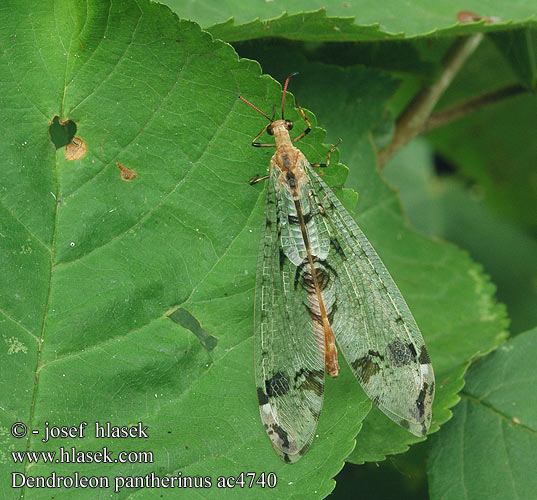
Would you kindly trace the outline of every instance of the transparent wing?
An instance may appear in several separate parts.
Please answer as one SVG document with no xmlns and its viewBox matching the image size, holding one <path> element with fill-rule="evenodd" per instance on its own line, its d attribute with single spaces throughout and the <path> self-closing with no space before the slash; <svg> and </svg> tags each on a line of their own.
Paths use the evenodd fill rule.
<svg viewBox="0 0 537 500">
<path fill-rule="evenodd" d="M 431 409 L 434 396 L 434 375 L 429 356 L 419 329 L 403 297 L 386 268 L 361 230 L 327 185 L 310 166 L 305 165 L 330 231 L 331 247 L 327 260 L 337 274 L 336 299 L 337 309 L 333 315 L 332 327 L 339 347 L 365 392 L 388 417 L 417 436 L 423 436 L 427 433 L 431 420 Z"/>
<path fill-rule="evenodd" d="M 278 168 L 272 168 L 269 181 L 266 207 L 265 232 L 260 246 L 257 275 L 255 327 L 257 337 L 255 344 L 256 384 L 262 422 L 276 451 L 284 461 L 295 462 L 305 453 L 312 441 L 322 405 L 324 382 L 324 345 L 320 340 L 310 312 L 308 295 L 299 282 L 306 270 L 304 265 L 296 265 L 290 260 L 289 255 L 298 262 L 301 244 L 295 229 L 296 221 L 290 210 L 291 205 L 285 189 L 277 185 Z M 308 227 L 315 223 L 310 220 Z M 328 238 L 325 245 L 328 251 Z"/>
</svg>

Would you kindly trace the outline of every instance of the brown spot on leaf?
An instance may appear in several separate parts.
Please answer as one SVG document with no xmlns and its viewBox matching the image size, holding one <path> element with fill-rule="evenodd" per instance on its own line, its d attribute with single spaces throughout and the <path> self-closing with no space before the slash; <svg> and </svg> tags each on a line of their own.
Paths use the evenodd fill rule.
<svg viewBox="0 0 537 500">
<path fill-rule="evenodd" d="M 70 143 L 66 145 L 65 150 L 65 156 L 66 160 L 72 161 L 80 159 L 86 154 L 87 148 L 85 141 L 78 137 L 73 137 Z"/>
<path fill-rule="evenodd" d="M 137 172 L 134 170 L 130 169 L 124 165 L 118 162 L 116 162 L 116 166 L 119 168 L 120 172 L 121 179 L 128 182 L 133 180 L 137 177 Z"/>
<path fill-rule="evenodd" d="M 484 20 L 487 25 L 496 21 L 496 18 L 491 18 L 477 14 L 473 12 L 469 11 L 460 11 L 457 15 L 457 21 L 462 24 L 467 23 L 476 22 L 482 20 Z"/>
</svg>

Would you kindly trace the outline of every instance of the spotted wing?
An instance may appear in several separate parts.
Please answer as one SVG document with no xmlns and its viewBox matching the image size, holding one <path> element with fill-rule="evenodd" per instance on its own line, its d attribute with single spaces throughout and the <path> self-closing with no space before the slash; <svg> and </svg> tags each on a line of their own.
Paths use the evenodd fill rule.
<svg viewBox="0 0 537 500">
<path fill-rule="evenodd" d="M 337 309 L 333 315 L 332 326 L 339 347 L 365 392 L 388 417 L 417 436 L 423 436 L 427 433 L 431 420 L 431 409 L 434 396 L 434 375 L 429 356 L 419 329 L 403 297 L 383 263 L 359 227 L 327 185 L 308 164 L 306 169 L 329 227 L 331 242 L 331 248 L 327 260 L 337 274 L 336 299 Z"/>
<path fill-rule="evenodd" d="M 255 346 L 256 384 L 262 422 L 278 455 L 286 462 L 295 462 L 305 453 L 312 441 L 322 406 L 324 382 L 324 344 L 318 341 L 310 311 L 307 293 L 299 283 L 307 271 L 307 266 L 300 265 L 303 242 L 296 226 L 297 222 L 292 212 L 292 204 L 286 189 L 277 182 L 279 168 L 272 168 L 269 181 L 266 207 L 265 232 L 260 246 L 257 275 L 255 326 L 256 333 Z M 317 234 L 315 224 L 324 225 L 324 236 L 320 234 L 314 244 L 328 250 L 329 244 L 327 228 L 321 216 L 317 215 L 307 222 L 312 234 Z"/>
</svg>

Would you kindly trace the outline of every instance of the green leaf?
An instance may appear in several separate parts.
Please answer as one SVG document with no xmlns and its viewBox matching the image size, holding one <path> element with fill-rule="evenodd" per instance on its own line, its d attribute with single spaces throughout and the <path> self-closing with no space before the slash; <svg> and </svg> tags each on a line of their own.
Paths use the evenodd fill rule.
<svg viewBox="0 0 537 500">
<path fill-rule="evenodd" d="M 490 34 L 492 39 L 507 60 L 510 64 L 522 83 L 529 89 L 535 89 L 537 82 L 537 30 L 528 28 L 495 33 Z"/>
<path fill-rule="evenodd" d="M 510 330 L 512 334 L 517 334 L 537 324 L 537 286 L 537 262 L 534 257 L 537 253 L 537 242 L 521 229 L 519 225 L 492 212 L 483 197 L 479 188 L 469 186 L 455 178 L 435 175 L 434 171 L 432 146 L 422 137 L 403 148 L 382 171 L 388 181 L 399 189 L 401 201 L 411 224 L 425 233 L 454 243 L 467 250 L 474 259 L 483 264 L 485 270 L 497 286 L 497 298 L 506 305 L 510 320 Z"/>
<path fill-rule="evenodd" d="M 20 490 L 10 488 L 9 471 L 24 471 L 34 476 L 85 474 L 110 477 L 179 474 L 217 477 L 251 470 L 277 473 L 281 495 L 313 498 L 327 495 L 357 432 L 368 405 L 364 397 L 335 384 L 331 390 L 340 403 L 338 417 L 320 424 L 318 443 L 301 466 L 289 467 L 277 458 L 260 424 L 252 368 L 253 295 L 257 249 L 262 218 L 263 186 L 249 187 L 247 180 L 268 167 L 268 156 L 250 146 L 251 137 L 265 123 L 236 97 L 240 92 L 260 105 L 279 101 L 280 86 L 269 78 L 259 78 L 259 65 L 238 59 L 231 46 L 213 40 L 192 23 L 178 20 L 166 7 L 141 1 L 116 3 L 87 2 L 41 3 L 30 11 L 16 1 L 2 4 L 1 110 L 9 118 L 0 145 L 6 168 L 2 177 L 0 213 L 2 336 L 2 387 L 2 499 L 20 498 Z M 114 451 L 151 451 L 152 463 L 14 465 L 8 451 L 25 449 L 97 451 L 105 446 Z M 49 125 L 55 116 L 76 123 L 78 137 L 88 146 L 85 157 L 69 162 L 49 139 Z M 166 314 L 180 306 L 202 310 L 196 316 L 204 330 L 219 341 L 209 353 L 190 330 L 172 322 Z M 149 439 L 95 439 L 94 422 L 128 425 L 141 421 L 148 426 Z M 46 424 L 74 426 L 85 420 L 90 424 L 85 439 L 67 438 L 41 442 Z M 6 432 L 16 420 L 41 433 L 19 441 Z M 55 489 L 55 498 L 96 498 L 92 489 Z M 320 130 L 314 128 L 309 151 L 325 151 Z M 139 498 L 153 497 L 153 490 L 136 487 L 121 494 Z M 119 163 L 137 173 L 136 178 L 126 183 L 115 164 Z M 24 498 L 36 498 L 40 491 L 26 488 Z M 270 496 L 273 490 L 258 488 L 255 495 Z M 175 497 L 182 491 L 158 490 Z M 219 495 L 216 485 L 206 494 Z"/>
<path fill-rule="evenodd" d="M 166 0 L 166 4 L 182 16 L 196 21 L 218 38 L 232 42 L 258 38 L 278 37 L 297 40 L 312 41 L 366 41 L 421 36 L 434 37 L 438 35 L 455 35 L 511 29 L 515 26 L 535 25 L 535 11 L 533 3 L 527 0 L 514 4 L 497 1 L 487 6 L 444 0 L 428 3 L 425 10 L 422 2 L 415 0 L 408 2 L 401 0 L 393 0 L 386 4 L 371 3 L 363 0 L 344 2 L 332 0 L 326 1 L 296 0 L 292 2 L 284 2 L 280 0 L 263 2 L 240 2 L 212 0 L 199 3 L 183 0 Z M 470 9 L 484 17 L 495 18 L 495 23 L 487 24 L 482 21 L 461 25 L 457 20 L 458 13 Z"/>
<path fill-rule="evenodd" d="M 253 380 L 252 341 L 255 266 L 264 199 L 264 186 L 248 186 L 248 178 L 267 169 L 271 152 L 250 147 L 250 140 L 266 122 L 236 98 L 239 93 L 267 111 L 281 99 L 281 87 L 269 77 L 259 77 L 259 64 L 239 59 L 230 45 L 214 40 L 191 22 L 181 21 L 165 7 L 145 0 L 118 2 L 38 2 L 32 9 L 11 0 L 0 7 L 0 108 L 5 119 L 0 149 L 5 166 L 0 187 L 0 241 L 1 365 L 8 376 L 1 377 L 2 463 L 0 497 L 8 500 L 22 495 L 5 480 L 14 469 L 35 476 L 82 474 L 113 477 L 156 475 L 210 476 L 237 475 L 242 471 L 275 472 L 278 477 L 277 495 L 287 498 L 323 498 L 333 489 L 336 476 L 371 405 L 345 366 L 338 381 L 328 381 L 325 407 L 314 443 L 304 460 L 290 467 L 278 460 L 260 424 Z M 354 132 L 327 112 L 332 134 L 346 139 L 344 153 L 352 161 L 351 180 L 360 193 L 359 220 L 396 279 L 423 330 L 438 372 L 451 374 L 477 353 L 489 350 L 504 336 L 504 311 L 492 300 L 492 288 L 467 256 L 449 246 L 420 237 L 405 227 L 395 195 L 382 183 L 376 171 L 368 132 L 382 121 L 387 98 L 394 92 L 395 81 L 384 73 L 353 68 L 349 77 L 365 78 L 358 90 L 369 97 L 358 102 L 361 121 Z M 80 450 L 151 451 L 154 462 L 119 464 L 12 464 L 10 450 L 58 451 L 60 446 Z M 85 156 L 70 162 L 50 139 L 49 128 L 55 117 L 75 123 L 78 143 L 87 146 Z M 147 424 L 149 439 L 94 438 L 95 421 L 117 425 Z M 182 307 L 199 321 L 200 328 L 219 341 L 209 352 L 190 329 L 173 322 L 167 315 Z M 299 144 L 309 159 L 324 159 L 328 147 L 312 113 L 313 132 Z M 89 425 L 85 437 L 41 441 L 46 425 L 76 426 L 85 420 Z M 124 497 L 153 498 L 155 494 L 191 498 L 192 489 L 152 490 L 138 486 L 121 490 Z M 338 100 L 327 99 L 328 73 L 323 85 L 310 93 L 323 114 Z M 96 498 L 94 489 L 54 489 L 55 498 Z M 440 422 L 456 394 L 459 374 L 444 396 L 439 388 Z M 325 178 L 340 185 L 347 175 L 336 154 Z M 16 440 L 8 432 L 16 420 L 41 433 Z M 381 451 L 402 449 L 387 432 Z M 27 500 L 42 496 L 44 491 L 27 487 L 22 493 Z M 257 498 L 275 496 L 271 489 L 252 489 Z M 137 173 L 128 183 L 117 164 Z M 207 498 L 221 494 L 219 488 L 202 490 Z M 289 109 L 288 117 L 299 123 L 299 112 Z M 336 110 L 352 112 L 348 102 Z"/>
<path fill-rule="evenodd" d="M 431 498 L 447 500 L 465 498 L 479 499 L 534 498 L 537 487 L 537 478 L 535 471 L 537 464 L 537 410 L 534 396 L 537 379 L 535 371 L 535 359 L 537 355 L 537 329 L 533 329 L 512 339 L 486 358 L 470 369 L 461 402 L 454 411 L 454 418 L 434 440 L 428 467 Z"/>
</svg>

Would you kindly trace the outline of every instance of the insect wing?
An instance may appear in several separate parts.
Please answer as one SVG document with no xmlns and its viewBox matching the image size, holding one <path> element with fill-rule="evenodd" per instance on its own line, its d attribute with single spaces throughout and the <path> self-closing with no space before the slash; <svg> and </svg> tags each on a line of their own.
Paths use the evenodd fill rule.
<svg viewBox="0 0 537 500">
<path fill-rule="evenodd" d="M 256 383 L 261 419 L 277 453 L 285 462 L 295 462 L 305 453 L 312 441 L 322 405 L 324 384 L 324 346 L 320 345 L 315 334 L 312 319 L 307 307 L 307 294 L 296 280 L 298 267 L 288 257 L 301 250 L 292 244 L 293 224 L 293 215 L 289 213 L 290 202 L 285 189 L 277 183 L 279 168 L 271 168 L 267 194 L 265 230 L 259 253 L 256 285 L 255 328 L 257 337 L 255 347 Z"/>
<path fill-rule="evenodd" d="M 328 186 L 308 163 L 305 167 L 329 226 L 331 247 L 327 260 L 337 274 L 336 301 L 337 308 L 333 315 L 332 327 L 339 347 L 365 392 L 388 417 L 417 436 L 423 436 L 427 433 L 431 420 L 431 409 L 434 396 L 434 375 L 429 356 L 420 331 L 403 297 L 386 268 L 361 230 Z"/>
</svg>

